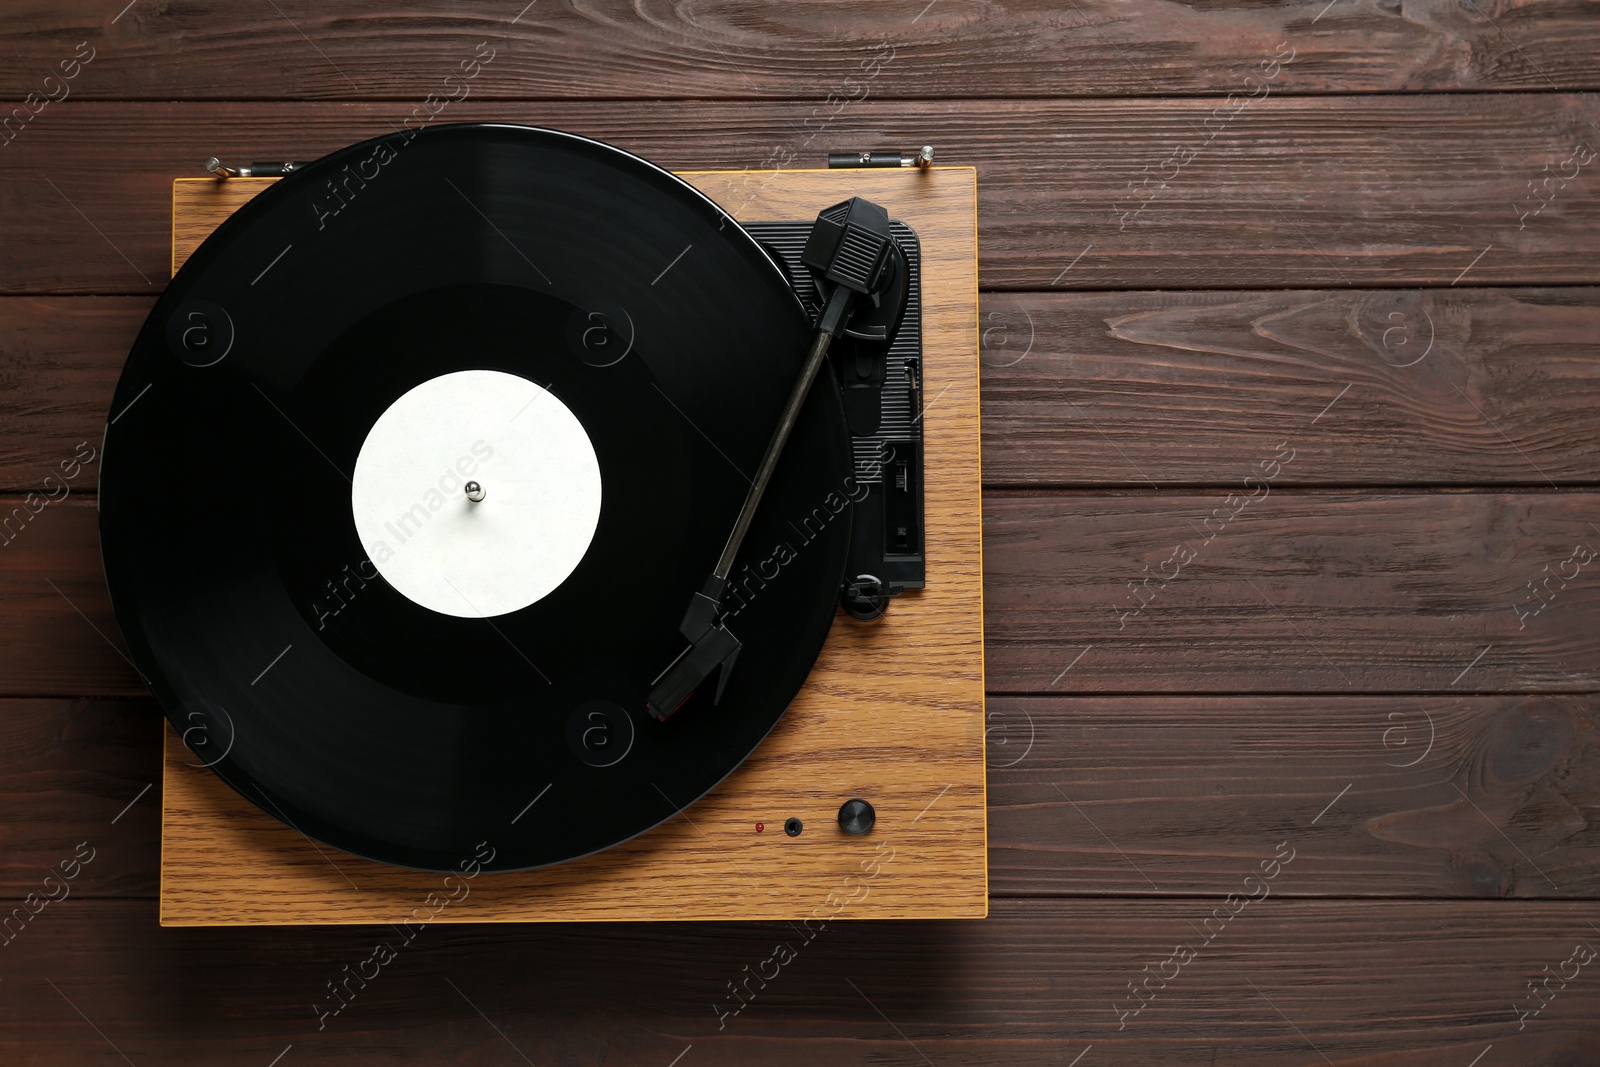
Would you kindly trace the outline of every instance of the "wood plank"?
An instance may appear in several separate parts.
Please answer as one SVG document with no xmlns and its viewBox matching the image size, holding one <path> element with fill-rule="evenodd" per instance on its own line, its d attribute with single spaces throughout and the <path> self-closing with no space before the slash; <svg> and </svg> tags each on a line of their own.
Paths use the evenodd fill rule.
<svg viewBox="0 0 1600 1067">
<path fill-rule="evenodd" d="M 68 493 L 94 494 L 98 478 L 97 465 L 64 484 L 61 464 L 85 453 L 83 445 L 98 450 L 108 417 L 111 399 L 129 350 L 154 300 L 149 297 L 0 297 L 0 379 L 6 386 L 0 397 L 0 489 L 56 491 L 55 485 L 66 484 Z"/>
<path fill-rule="evenodd" d="M 1277 454 L 1274 440 L 1263 440 L 1259 452 L 1242 456 L 1238 492 L 985 494 L 986 671 L 990 692 L 1589 692 L 1600 688 L 1600 586 L 1594 562 L 1579 566 L 1573 546 L 1600 547 L 1593 493 L 1394 492 L 1385 494 L 1245 488 L 1242 479 Z M 92 502 L 73 499 L 45 508 L 0 554 L 0 601 L 6 615 L 0 638 L 0 695 L 143 695 L 139 680 L 112 642 L 119 640 L 105 595 Z M 1128 583 L 1148 579 L 1140 615 Z M 1316 463 L 1319 453 L 1306 449 L 1289 464 Z M 1181 543 L 1197 554 L 1186 564 L 1176 552 Z M 1158 578 L 1182 567 L 1164 590 Z"/>
<path fill-rule="evenodd" d="M 69 900 L 48 906 L 4 952 L 6 997 L 0 1003 L 0 1047 L 10 1059 L 37 1065 L 128 1062 L 267 1063 L 293 1045 L 281 1063 L 637 1063 L 814 1065 L 818 1063 L 1067 1064 L 1093 1046 L 1078 1066 L 1117 1062 L 1157 1065 L 1329 1063 L 1342 1067 L 1465 1067 L 1492 1045 L 1483 1063 L 1588 1063 L 1600 1048 L 1600 999 L 1591 962 L 1565 985 L 1551 979 L 1552 1001 L 1520 1031 L 1514 1004 L 1529 1005 L 1528 981 L 1571 968 L 1575 944 L 1597 946 L 1592 905 L 1273 900 L 1269 897 L 1245 908 L 1203 947 L 1197 929 L 1219 904 L 1217 899 L 1006 901 L 983 923 L 833 922 L 809 938 L 788 924 L 646 924 L 430 929 L 381 967 L 372 961 L 376 944 L 403 941 L 390 927 L 283 930 L 158 930 L 150 903 Z M 1135 1016 L 1127 984 L 1158 972 L 1173 976 Z M 1241 878 L 1273 855 L 1277 838 L 1267 836 L 1237 862 Z M 340 1014 L 316 1015 L 337 1005 L 327 985 L 360 973 Z M 1163 966 L 1180 943 L 1197 952 L 1175 975 Z M 739 1014 L 728 986 L 759 973 Z M 1277 879 L 1297 877 L 1299 857 Z"/>
<path fill-rule="evenodd" d="M 1593 832 L 1600 800 L 1600 702 L 1591 695 L 1556 697 L 993 697 L 989 705 L 991 891 L 997 895 L 1223 894 L 1237 889 L 1240 862 L 1266 835 L 1293 836 L 1302 856 L 1274 895 L 1510 897 L 1594 897 L 1600 893 L 1600 837 Z"/>
<path fill-rule="evenodd" d="M 1122 4 L 1091 0 L 1064 7 L 1041 0 L 1016 0 L 1001 7 L 917 0 L 817 8 L 774 8 L 746 0 L 641 7 L 614 0 L 574 7 L 477 1 L 424 11 L 373 0 L 323 9 L 302 0 L 259 9 L 215 0 L 179 5 L 140 5 L 120 16 L 86 0 L 49 4 L 35 0 L 12 12 L 0 91 L 8 99 L 63 89 L 41 81 L 88 41 L 94 58 L 66 88 L 79 99 L 421 99 L 430 92 L 462 91 L 442 81 L 487 42 L 493 55 L 468 91 L 487 98 L 640 97 L 788 97 L 822 101 L 827 97 L 1141 96 L 1233 91 L 1268 57 L 1295 49 L 1294 70 L 1277 88 L 1286 93 L 1596 88 L 1600 81 L 1595 21 L 1580 8 L 1550 0 L 1444 8 L 1299 0 L 1270 7 L 1192 7 L 1145 0 Z"/>
<path fill-rule="evenodd" d="M 1590 831 L 1600 802 L 1600 709 L 1594 695 L 1545 697 L 1124 697 L 990 698 L 987 718 L 990 890 L 994 896 L 1222 895 L 1236 888 L 1240 856 L 1259 846 L 1261 835 L 1311 821 L 1296 878 L 1274 886 L 1275 896 L 1593 898 L 1600 894 L 1600 843 Z M 74 896 L 154 898 L 157 891 L 160 785 L 140 796 L 157 773 L 160 711 L 149 701 L 0 700 L 0 742 L 11 755 L 0 781 L 0 804 L 11 830 L 0 858 L 0 899 L 16 900 L 39 889 L 41 874 L 88 839 L 99 853 L 71 889 Z M 703 830 L 708 822 L 698 805 L 688 813 Z"/>
<path fill-rule="evenodd" d="M 1063 293 L 987 293 L 981 304 L 984 477 L 989 487 L 1057 487 L 1237 484 L 1239 460 L 1266 434 L 1296 434 L 1331 401 L 1338 400 L 1312 427 L 1324 461 L 1285 468 L 1276 485 L 1547 485 L 1593 485 L 1600 480 L 1600 443 L 1593 431 L 1593 412 L 1600 403 L 1600 366 L 1592 340 L 1600 331 L 1600 289 L 1456 289 L 1432 290 Z M 0 297 L 0 375 L 11 387 L 0 393 L 0 423 L 13 431 L 0 438 L 0 491 L 34 489 L 83 443 L 99 440 L 121 365 L 152 303 L 146 297 Z M 93 492 L 91 480 L 74 482 L 74 491 Z"/>
<path fill-rule="evenodd" d="M 1574 545 L 1600 548 L 1591 494 L 1271 492 L 1258 464 L 1275 464 L 1276 442 L 1264 439 L 1255 451 L 1241 456 L 1241 476 L 1258 475 L 1232 493 L 986 495 L 985 535 L 986 664 L 991 691 L 1340 692 L 1593 691 L 1600 683 L 1600 572 L 1573 557 Z M 1565 572 L 1537 595 L 1526 585 Z M 1318 453 L 1307 447 L 1292 462 L 1317 463 Z"/>
<path fill-rule="evenodd" d="M 1544 93 L 1317 99 L 1270 98 L 1247 105 L 1230 121 L 1212 117 L 1213 100 L 930 102 L 869 101 L 847 109 L 802 151 L 805 104 L 613 102 L 499 103 L 469 99 L 440 118 L 542 123 L 606 139 L 675 170 L 821 166 L 824 151 L 873 144 L 935 144 L 943 161 L 980 167 L 981 282 L 991 289 L 1128 289 L 1591 284 L 1600 280 L 1599 158 L 1580 166 L 1573 145 L 1596 136 L 1600 98 Z M 407 114 L 401 104 L 99 103 L 69 100 L 40 115 L 26 135 L 6 147 L 8 180 L 0 192 L 0 292 L 157 292 L 168 265 L 170 178 L 198 174 L 206 156 L 306 159 L 393 128 Z M 1518 218 L 1532 207 L 1530 180 L 1550 204 L 1539 216 Z M 1166 164 L 1177 144 L 1195 150 L 1187 165 Z"/>
<path fill-rule="evenodd" d="M 155 896 L 159 843 L 161 714 L 153 699 L 137 700 L 0 700 L 0 751 L 6 753 L 0 778 L 0 809 L 6 812 L 0 856 L 0 897 L 18 901 L 31 892 L 46 892 L 41 879 L 87 840 L 96 854 L 69 887 L 74 897 Z"/>
<path fill-rule="evenodd" d="M 1289 439 L 1317 458 L 1282 470 L 1284 485 L 1593 484 L 1600 475 L 1600 441 L 1593 414 L 1600 405 L 1600 289 L 1488 290 L 1436 289 L 1296 292 L 987 294 L 982 304 L 985 480 L 991 486 L 1240 484 L 1242 468 L 1265 442 Z"/>
<path fill-rule="evenodd" d="M 0 501 L 0 522 L 11 539 L 0 547 L 0 683 L 4 696 L 145 696 L 147 691 L 127 655 L 113 614 L 100 561 L 98 528 L 93 500 L 79 494 L 44 506 L 23 523 L 17 514 L 27 515 L 40 498 L 7 497 Z"/>
</svg>

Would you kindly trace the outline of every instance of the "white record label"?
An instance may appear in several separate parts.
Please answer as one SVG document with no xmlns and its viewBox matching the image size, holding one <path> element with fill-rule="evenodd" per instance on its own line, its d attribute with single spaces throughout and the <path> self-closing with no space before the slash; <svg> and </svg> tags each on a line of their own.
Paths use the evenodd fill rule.
<svg viewBox="0 0 1600 1067">
<path fill-rule="evenodd" d="M 493 617 L 517 611 L 546 597 L 569 577 L 585 555 L 597 527 L 601 503 L 601 476 L 594 447 L 578 418 L 548 390 L 519 376 L 497 371 L 476 370 L 451 373 L 423 382 L 400 397 L 376 421 L 360 449 L 353 478 L 352 509 L 357 532 L 378 572 L 400 593 L 425 608 L 456 617 Z M 476 503 L 467 496 L 467 483 L 478 482 L 484 498 Z"/>
</svg>

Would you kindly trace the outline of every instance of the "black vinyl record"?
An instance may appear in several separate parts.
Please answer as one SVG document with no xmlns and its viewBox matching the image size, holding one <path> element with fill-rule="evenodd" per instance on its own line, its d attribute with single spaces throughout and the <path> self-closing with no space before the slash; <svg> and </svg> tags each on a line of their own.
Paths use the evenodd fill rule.
<svg viewBox="0 0 1600 1067">
<path fill-rule="evenodd" d="M 838 383 L 826 375 L 814 386 L 735 568 L 727 625 L 744 647 L 718 704 L 714 677 L 664 723 L 644 711 L 650 683 L 685 646 L 676 626 L 716 560 L 811 340 L 809 318 L 768 254 L 711 201 L 669 173 L 597 141 L 526 127 L 474 124 L 387 136 L 331 154 L 270 187 L 224 222 L 180 270 L 139 334 L 114 398 L 100 477 L 100 524 L 108 585 L 134 661 L 193 754 L 258 806 L 312 838 L 365 857 L 415 868 L 453 870 L 489 844 L 492 870 L 537 867 L 607 848 L 671 817 L 730 773 L 770 731 L 803 683 L 830 627 L 850 536 L 851 455 Z M 516 461 L 490 427 L 375 538 L 358 517 L 365 442 L 396 403 L 433 380 L 469 371 L 558 402 L 588 437 L 598 476 L 598 519 L 570 574 L 525 607 L 470 615 L 428 608 L 386 578 L 384 553 L 422 552 L 402 543 L 471 509 L 464 480 L 481 476 L 489 508 L 515 492 L 497 473 Z M 508 578 L 522 574 L 518 558 L 474 557 Z M 547 516 L 552 524 L 582 525 L 575 512 Z"/>
</svg>

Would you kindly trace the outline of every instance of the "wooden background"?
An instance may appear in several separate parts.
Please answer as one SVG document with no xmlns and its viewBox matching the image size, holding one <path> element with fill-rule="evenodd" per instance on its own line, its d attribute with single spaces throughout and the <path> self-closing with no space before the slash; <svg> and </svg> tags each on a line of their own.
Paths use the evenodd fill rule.
<svg viewBox="0 0 1600 1067">
<path fill-rule="evenodd" d="M 25 1064 L 925 1064 L 1326 1064 L 1345 1066 L 1600 1064 L 1600 959 L 1579 968 L 1575 945 L 1600 948 L 1600 563 L 1575 563 L 1600 544 L 1600 125 L 1600 8 L 1591 0 L 1330 0 L 1192 5 L 1161 0 L 909 0 L 768 4 L 750 0 L 325 3 L 302 0 L 15 0 L 0 19 L 0 96 L 39 109 L 0 146 L 0 480 L 6 514 L 84 441 L 97 445 L 120 362 L 166 275 L 169 182 L 206 158 L 307 158 L 398 124 L 485 41 L 495 57 L 439 117 L 543 123 L 610 140 L 672 168 L 817 166 L 828 150 L 936 145 L 941 160 L 980 168 L 992 917 L 977 923 L 835 923 L 809 941 L 784 923 L 429 928 L 320 1031 L 311 1005 L 370 953 L 384 929 L 162 930 L 156 926 L 158 716 L 118 650 L 97 557 L 92 465 L 0 551 L 0 892 L 16 907 L 84 840 L 95 858 L 0 951 L 0 1060 Z M 796 955 L 736 1016 L 715 1011 L 782 940 Z M 1292 849 L 1264 898 L 1240 906 L 1248 875 Z M 82 42 L 95 51 L 62 98 L 50 75 Z"/>
</svg>

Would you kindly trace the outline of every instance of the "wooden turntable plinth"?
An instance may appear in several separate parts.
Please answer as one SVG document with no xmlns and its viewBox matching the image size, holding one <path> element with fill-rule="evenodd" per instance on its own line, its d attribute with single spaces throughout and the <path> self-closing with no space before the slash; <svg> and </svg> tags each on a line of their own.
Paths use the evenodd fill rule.
<svg viewBox="0 0 1600 1067">
<path fill-rule="evenodd" d="M 820 208 L 856 194 L 871 198 L 918 232 L 922 250 L 926 560 L 928 588 L 897 597 L 885 619 L 864 625 L 840 615 L 805 686 L 766 741 L 716 789 L 664 825 L 602 853 L 542 870 L 461 878 L 376 864 L 313 842 L 244 799 L 197 760 L 166 725 L 159 921 L 169 926 L 476 922 L 898 918 L 977 918 L 987 914 L 976 215 L 976 172 L 971 167 L 918 170 L 688 172 L 680 175 L 741 220 L 810 219 Z M 223 219 L 276 179 L 174 180 L 173 270 Z M 841 803 L 863 797 L 877 809 L 874 830 L 858 838 L 843 833 L 836 822 Z M 783 832 L 789 817 L 805 825 L 798 837 Z"/>
</svg>

